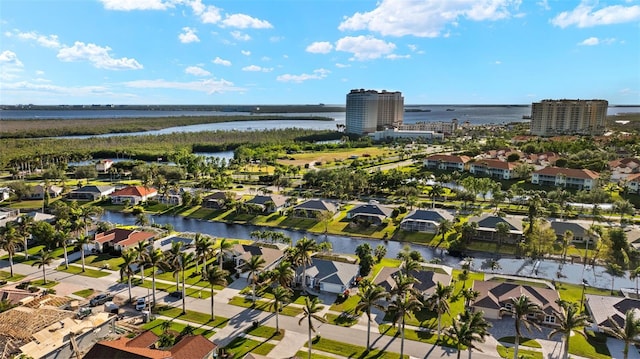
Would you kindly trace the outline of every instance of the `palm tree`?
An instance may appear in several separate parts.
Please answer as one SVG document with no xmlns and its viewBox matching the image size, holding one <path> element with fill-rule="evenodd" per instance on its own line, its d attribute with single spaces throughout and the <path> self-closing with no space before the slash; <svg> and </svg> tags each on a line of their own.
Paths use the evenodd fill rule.
<svg viewBox="0 0 640 359">
<path fill-rule="evenodd" d="M 169 266 L 169 268 L 173 271 L 173 275 L 176 281 L 176 291 L 180 290 L 180 280 L 179 275 L 182 268 L 180 255 L 184 250 L 184 243 L 180 241 L 175 241 L 171 243 L 171 248 L 165 252 L 165 261 Z"/>
<path fill-rule="evenodd" d="M 515 330 L 514 359 L 518 359 L 518 355 L 519 341 L 521 337 L 521 326 L 524 325 L 529 332 L 532 326 L 540 331 L 540 327 L 535 323 L 529 319 L 529 316 L 540 312 L 541 310 L 539 305 L 531 301 L 531 299 L 526 295 L 524 294 L 518 297 L 514 297 L 510 298 L 510 303 L 500 310 L 514 317 Z"/>
<path fill-rule="evenodd" d="M 465 300 L 465 308 L 466 308 L 470 307 L 470 303 L 479 297 L 480 293 L 479 291 L 475 290 L 472 288 L 468 288 L 462 291 L 462 295 Z"/>
<path fill-rule="evenodd" d="M 402 358 L 404 353 L 405 325 L 406 316 L 422 308 L 421 302 L 411 293 L 407 292 L 397 295 L 395 300 L 390 304 L 388 309 L 393 315 L 393 323 L 399 325 L 399 329 L 401 333 L 401 338 L 400 357 Z"/>
<path fill-rule="evenodd" d="M 80 235 L 77 239 L 75 243 L 76 244 L 76 248 L 79 248 L 81 256 L 82 270 L 82 272 L 85 272 L 85 245 L 88 245 L 92 241 L 91 237 L 83 235 Z"/>
<path fill-rule="evenodd" d="M 446 329 L 446 335 L 456 343 L 457 353 L 457 358 L 460 359 L 461 349 L 465 345 L 469 351 L 469 359 L 472 357 L 472 349 L 481 350 L 475 346 L 474 342 L 485 342 L 485 337 L 489 335 L 488 329 L 493 325 L 484 319 L 484 316 L 482 312 L 473 312 L 467 309 L 463 313 L 456 318 L 455 318 L 451 326 Z"/>
<path fill-rule="evenodd" d="M 498 247 L 500 247 L 509 234 L 510 230 L 510 229 L 509 225 L 505 222 L 500 222 L 495 225 L 496 234 L 498 241 Z"/>
<path fill-rule="evenodd" d="M 573 232 L 570 230 L 566 230 L 563 235 L 562 240 L 563 251 L 562 254 L 562 263 L 565 263 L 568 249 L 569 245 L 573 242 L 574 236 Z"/>
<path fill-rule="evenodd" d="M 283 260 L 278 263 L 274 269 L 270 271 L 270 277 L 273 282 L 277 282 L 281 286 L 286 288 L 290 288 L 292 282 L 295 274 L 290 262 L 286 261 L 287 260 Z"/>
<path fill-rule="evenodd" d="M 308 327 L 308 342 L 309 348 L 308 355 L 308 359 L 311 359 L 312 355 L 312 340 L 311 335 L 312 331 L 315 332 L 315 329 L 313 325 L 312 318 L 325 324 L 326 320 L 320 316 L 316 314 L 324 307 L 320 305 L 320 301 L 317 296 L 309 300 L 309 297 L 305 297 L 305 304 L 303 308 L 302 316 L 299 321 L 299 326 L 306 318 Z"/>
<path fill-rule="evenodd" d="M 199 272 L 198 264 L 201 260 L 202 264 L 202 270 L 204 271 L 206 268 L 206 263 L 213 253 L 213 248 L 215 240 L 208 236 L 202 235 L 201 233 L 197 233 L 194 240 L 195 244 L 196 263 L 196 272 Z"/>
<path fill-rule="evenodd" d="M 269 308 L 274 310 L 276 319 L 276 332 L 279 332 L 279 313 L 283 306 L 289 302 L 291 298 L 291 289 L 279 285 L 273 289 L 273 293 L 274 300 L 270 304 Z"/>
<path fill-rule="evenodd" d="M 640 298 L 639 293 L 638 280 L 640 277 L 640 266 L 637 267 L 629 272 L 629 279 L 634 280 L 635 278 L 635 283 L 636 297 L 639 298 Z"/>
<path fill-rule="evenodd" d="M 125 276 L 127 276 L 128 286 L 129 302 L 133 301 L 132 300 L 132 292 L 131 294 L 132 286 L 132 277 L 135 273 L 134 269 L 131 267 L 136 263 L 137 259 L 137 253 L 133 250 L 127 250 L 122 252 L 122 256 L 123 262 L 120 268 L 120 272 L 121 280 Z"/>
<path fill-rule="evenodd" d="M 93 216 L 98 216 L 102 214 L 102 208 L 100 207 L 87 205 L 79 208 L 78 216 L 82 221 L 85 232 L 85 236 L 89 235 L 88 234 L 88 222 L 93 220 Z"/>
<path fill-rule="evenodd" d="M 20 239 L 16 234 L 15 231 L 11 230 L 11 227 L 3 227 L 0 233 L 0 248 L 8 253 L 9 258 L 10 270 L 11 278 L 14 274 L 13 265 L 13 256 L 15 255 Z"/>
<path fill-rule="evenodd" d="M 28 251 L 28 239 L 31 235 L 31 231 L 35 223 L 34 217 L 27 215 L 21 215 L 18 221 L 18 228 L 17 228 L 19 235 L 23 238 L 24 254 L 24 260 L 28 260 L 29 256 Z"/>
<path fill-rule="evenodd" d="M 556 323 L 557 327 L 549 334 L 549 338 L 559 334 L 563 336 L 563 359 L 567 359 L 569 351 L 569 340 L 572 332 L 576 332 L 586 338 L 583 328 L 589 326 L 589 316 L 584 314 L 580 314 L 578 306 L 574 303 L 560 302 L 561 312 L 556 312 L 555 315 L 558 319 Z"/>
<path fill-rule="evenodd" d="M 611 326 L 610 327 L 604 326 L 600 328 L 610 335 L 620 340 L 624 341 L 623 358 L 626 359 L 628 358 L 629 345 L 632 343 L 638 343 L 638 337 L 640 334 L 640 318 L 635 318 L 635 309 L 631 309 L 626 312 L 625 317 L 624 325 L 621 326 L 609 316 L 608 320 Z"/>
<path fill-rule="evenodd" d="M 384 311 L 384 306 L 379 302 L 383 299 L 388 298 L 388 294 L 382 286 L 376 285 L 367 285 L 360 293 L 360 300 L 356 306 L 356 311 L 360 312 L 364 311 L 366 314 L 368 319 L 367 334 L 367 350 L 370 350 L 370 343 L 371 321 L 371 312 L 372 308 L 376 308 Z"/>
<path fill-rule="evenodd" d="M 190 266 L 195 260 L 195 254 L 192 252 L 180 252 L 179 256 L 179 261 L 180 269 L 182 277 L 182 314 L 186 314 L 186 307 L 185 278 L 185 274 L 186 268 Z"/>
<path fill-rule="evenodd" d="M 202 279 L 208 283 L 210 287 L 211 293 L 211 321 L 215 320 L 214 313 L 214 286 L 218 285 L 223 286 L 227 286 L 227 279 L 229 272 L 214 265 L 211 265 L 205 272 L 203 269 Z"/>
<path fill-rule="evenodd" d="M 453 222 L 447 219 L 443 219 L 440 223 L 438 227 L 438 230 L 442 237 L 439 243 L 444 243 L 446 239 L 445 237 L 446 233 L 450 231 L 453 227 Z"/>
<path fill-rule="evenodd" d="M 46 274 L 46 266 L 50 265 L 54 258 L 54 257 L 50 251 L 46 251 L 43 249 L 39 251 L 39 256 L 31 265 L 32 267 L 37 265 L 39 269 L 42 268 L 43 272 L 43 285 L 47 285 Z"/>
<path fill-rule="evenodd" d="M 635 208 L 633 204 L 627 200 L 622 199 L 624 200 L 618 200 L 613 203 L 613 211 L 620 214 L 620 222 L 622 225 L 624 215 L 629 214 L 633 215 Z"/>
<path fill-rule="evenodd" d="M 148 216 L 144 213 L 139 213 L 136 217 L 135 225 L 142 227 L 149 225 L 150 222 Z"/>
<path fill-rule="evenodd" d="M 143 254 L 142 261 L 143 265 L 149 265 L 152 269 L 151 273 L 152 275 L 152 293 L 153 303 L 156 304 L 156 269 L 159 267 L 165 267 L 166 265 L 164 253 L 159 249 L 155 249 L 150 251 L 145 251 Z"/>
<path fill-rule="evenodd" d="M 68 243 L 70 236 L 68 230 L 60 230 L 55 233 L 54 237 L 54 241 L 59 245 L 63 247 L 64 252 L 64 256 L 65 268 L 67 269 L 69 268 L 68 261 L 68 254 L 67 249 Z"/>
<path fill-rule="evenodd" d="M 253 255 L 248 261 L 244 263 L 244 268 L 243 272 L 247 273 L 247 280 L 251 282 L 252 288 L 252 300 L 255 304 L 256 298 L 256 286 L 258 279 L 260 273 L 264 267 L 265 261 L 260 255 Z"/>
<path fill-rule="evenodd" d="M 426 303 L 430 310 L 436 312 L 438 316 L 438 335 L 437 340 L 440 340 L 442 328 L 441 325 L 442 314 L 449 313 L 449 305 L 448 301 L 451 296 L 453 292 L 453 285 L 445 285 L 438 281 L 436 287 L 432 294 L 427 298 Z"/>
<path fill-rule="evenodd" d="M 148 253 L 151 247 L 150 243 L 146 241 L 141 241 L 137 243 L 133 249 L 136 254 L 136 262 L 139 267 L 140 267 L 140 271 L 142 283 L 144 283 L 144 259 L 145 253 Z"/>
<path fill-rule="evenodd" d="M 317 245 L 315 240 L 309 239 L 304 237 L 298 241 L 295 246 L 297 250 L 295 263 L 296 262 L 303 266 L 302 277 L 302 285 L 306 290 L 306 267 L 311 264 L 312 260 L 311 258 L 312 252 L 316 250 Z"/>
<path fill-rule="evenodd" d="M 219 244 L 219 250 L 218 254 L 219 258 L 218 257 L 219 264 L 219 268 L 223 270 L 223 267 L 224 255 L 230 253 L 232 248 L 233 248 L 233 243 L 229 241 L 226 239 L 222 239 Z"/>
</svg>

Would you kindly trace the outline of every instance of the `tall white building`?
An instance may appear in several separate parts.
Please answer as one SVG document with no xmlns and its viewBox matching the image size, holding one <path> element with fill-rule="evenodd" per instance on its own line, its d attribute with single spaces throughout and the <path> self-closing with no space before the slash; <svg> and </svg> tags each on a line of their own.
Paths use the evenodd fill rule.
<svg viewBox="0 0 640 359">
<path fill-rule="evenodd" d="M 568 135 L 602 135 L 605 131 L 605 122 L 608 106 L 607 100 L 564 100 L 545 100 L 532 104 L 531 127 L 531 134 L 541 136 Z"/>
<path fill-rule="evenodd" d="M 346 132 L 361 135 L 374 132 L 378 129 L 382 129 L 394 127 L 402 124 L 404 112 L 404 99 L 401 92 L 393 92 L 358 89 L 353 89 L 346 97 Z"/>
</svg>

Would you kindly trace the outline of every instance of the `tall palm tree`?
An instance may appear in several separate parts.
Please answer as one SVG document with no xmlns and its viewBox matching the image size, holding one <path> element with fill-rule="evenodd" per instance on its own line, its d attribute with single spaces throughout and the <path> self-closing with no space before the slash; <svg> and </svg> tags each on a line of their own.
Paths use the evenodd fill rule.
<svg viewBox="0 0 640 359">
<path fill-rule="evenodd" d="M 230 253 L 233 247 L 233 243 L 223 238 L 219 243 L 218 254 L 219 268 L 223 270 L 224 255 Z"/>
<path fill-rule="evenodd" d="M 179 262 L 182 280 L 182 314 L 186 314 L 186 299 L 185 278 L 186 267 L 187 269 L 195 260 L 195 254 L 192 252 L 181 252 L 179 255 Z"/>
<path fill-rule="evenodd" d="M 245 262 L 243 268 L 243 272 L 247 273 L 247 280 L 251 283 L 252 289 L 252 300 L 255 304 L 256 298 L 256 285 L 258 281 L 259 275 L 264 267 L 265 261 L 260 255 L 254 255 L 248 260 L 250 261 Z"/>
<path fill-rule="evenodd" d="M 639 294 L 638 280 L 640 277 L 640 266 L 639 266 L 634 269 L 630 271 L 629 272 L 629 279 L 634 280 L 635 280 L 635 284 L 636 296 L 637 298 L 640 297 Z"/>
<path fill-rule="evenodd" d="M 611 318 L 608 318 L 611 327 L 602 326 L 602 329 L 608 334 L 620 340 L 624 341 L 623 358 L 626 359 L 628 358 L 629 347 L 631 343 L 638 343 L 638 337 L 640 334 L 640 318 L 636 318 L 635 314 L 635 310 L 631 309 L 626 312 L 624 324 L 621 326 Z"/>
<path fill-rule="evenodd" d="M 295 262 L 296 262 L 303 266 L 302 277 L 302 285 L 305 290 L 306 288 L 306 267 L 312 263 L 311 257 L 313 252 L 317 249 L 317 244 L 315 240 L 304 237 L 297 242 L 296 242 L 295 246 L 297 249 L 296 253 L 297 257 Z"/>
<path fill-rule="evenodd" d="M 405 273 L 403 274 L 408 275 L 410 272 L 420 270 L 421 266 L 420 262 L 410 257 L 407 257 L 401 264 L 401 270 Z"/>
<path fill-rule="evenodd" d="M 137 259 L 137 263 L 140 269 L 141 279 L 144 284 L 144 257 L 145 253 L 148 253 L 151 248 L 151 246 L 149 242 L 145 241 L 141 241 L 137 243 L 133 249 L 136 254 Z"/>
<path fill-rule="evenodd" d="M 461 292 L 463 297 L 465 300 L 465 308 L 469 308 L 472 301 L 476 301 L 474 300 L 477 299 L 480 294 L 480 292 L 471 288 L 467 288 Z"/>
<path fill-rule="evenodd" d="M 303 312 L 298 324 L 301 325 L 303 321 L 307 320 L 308 332 L 308 342 L 309 348 L 308 355 L 308 359 L 312 359 L 312 336 L 311 338 L 312 331 L 315 332 L 315 329 L 313 325 L 312 319 L 314 319 L 325 324 L 326 320 L 317 314 L 324 307 L 320 305 L 321 301 L 316 296 L 309 300 L 309 297 L 305 297 L 305 304 L 303 308 Z"/>
<path fill-rule="evenodd" d="M 9 258 L 10 270 L 11 277 L 14 277 L 13 258 L 14 254 L 15 256 L 20 239 L 12 228 L 8 227 L 2 227 L 0 233 L 0 248 L 8 253 Z"/>
<path fill-rule="evenodd" d="M 176 281 L 176 291 L 180 290 L 180 279 L 179 275 L 182 268 L 181 259 L 180 255 L 184 250 L 184 243 L 180 241 L 173 241 L 171 245 L 170 249 L 165 252 L 165 261 L 169 266 L 169 268 L 173 271 L 173 275 Z"/>
<path fill-rule="evenodd" d="M 156 271 L 158 267 L 166 267 L 165 257 L 163 252 L 159 249 L 155 249 L 153 250 L 144 252 L 142 259 L 143 265 L 149 265 L 152 269 L 151 273 L 152 277 L 152 293 L 153 303 L 156 304 Z"/>
<path fill-rule="evenodd" d="M 92 240 L 90 236 L 80 235 L 77 239 L 75 243 L 77 248 L 79 248 L 81 256 L 82 270 L 82 272 L 85 272 L 85 250 L 84 246 L 89 244 Z"/>
<path fill-rule="evenodd" d="M 131 294 L 132 286 L 132 276 L 136 273 L 132 267 L 137 261 L 137 254 L 135 250 L 129 249 L 131 250 L 125 250 L 121 255 L 123 262 L 120 268 L 120 275 L 122 280 L 127 275 L 128 285 L 129 302 L 133 301 L 132 300 L 132 292 Z"/>
<path fill-rule="evenodd" d="M 368 320 L 367 324 L 367 350 L 370 350 L 371 317 L 371 312 L 372 308 L 376 308 L 384 311 L 384 306 L 380 302 L 384 299 L 388 298 L 388 294 L 384 288 L 378 285 L 366 285 L 360 293 L 360 300 L 356 306 L 356 311 L 360 312 L 364 311 L 367 316 Z"/>
<path fill-rule="evenodd" d="M 202 262 L 202 271 L 206 270 L 206 263 L 213 253 L 213 249 L 215 240 L 208 236 L 197 233 L 194 240 L 195 244 L 196 263 L 196 272 L 199 272 L 198 266 L 199 262 Z"/>
<path fill-rule="evenodd" d="M 390 304 L 388 309 L 393 315 L 393 323 L 398 325 L 401 333 L 401 338 L 400 357 L 402 358 L 404 354 L 405 326 L 406 317 L 416 311 L 420 310 L 422 306 L 421 302 L 411 293 L 407 292 L 398 295 L 394 301 Z"/>
<path fill-rule="evenodd" d="M 287 260 L 282 260 L 270 271 L 269 275 L 272 281 L 277 283 L 281 286 L 286 288 L 290 288 L 292 282 L 295 274 L 290 262 L 286 261 Z"/>
<path fill-rule="evenodd" d="M 37 265 L 39 269 L 42 268 L 43 274 L 43 284 L 45 285 L 47 284 L 46 275 L 46 266 L 50 265 L 54 258 L 55 258 L 50 251 L 46 251 L 43 249 L 39 251 L 39 256 L 34 262 L 31 266 L 35 266 Z"/>
<path fill-rule="evenodd" d="M 103 212 L 102 208 L 96 206 L 87 205 L 79 207 L 78 217 L 82 220 L 85 233 L 86 237 L 88 234 L 88 222 L 93 221 L 93 217 L 101 215 Z"/>
<path fill-rule="evenodd" d="M 23 238 L 24 256 L 25 260 L 28 260 L 29 256 L 28 251 L 28 240 L 31 234 L 32 229 L 35 224 L 34 217 L 25 214 L 20 216 L 18 220 L 18 228 L 17 228 L 19 235 Z"/>
<path fill-rule="evenodd" d="M 229 272 L 214 265 L 211 265 L 205 272 L 203 269 L 202 279 L 208 283 L 210 287 L 211 293 L 211 321 L 214 321 L 214 286 L 218 285 L 223 286 L 227 286 L 227 279 Z"/>
<path fill-rule="evenodd" d="M 484 316 L 482 312 L 473 312 L 465 308 L 465 312 L 457 316 L 453 321 L 452 325 L 446 329 L 446 335 L 456 343 L 457 354 L 457 358 L 460 359 L 461 349 L 465 345 L 468 349 L 469 359 L 472 357 L 472 349 L 481 350 L 475 346 L 475 342 L 484 342 L 486 336 L 490 336 L 488 330 L 492 325 L 484 319 Z"/>
<path fill-rule="evenodd" d="M 59 245 L 63 247 L 64 252 L 64 256 L 65 268 L 67 269 L 69 268 L 68 253 L 67 249 L 69 238 L 70 240 L 70 235 L 69 231 L 65 229 L 66 230 L 60 230 L 55 233 L 54 237 L 54 241 Z"/>
<path fill-rule="evenodd" d="M 510 298 L 510 306 L 508 307 L 501 308 L 501 310 L 514 318 L 515 331 L 514 354 L 514 359 L 518 359 L 518 355 L 519 341 L 522 335 L 521 328 L 523 324 L 527 330 L 530 331 L 532 326 L 540 331 L 540 327 L 534 322 L 529 319 L 529 315 L 540 313 L 541 310 L 539 305 L 531 301 L 531 299 L 526 295 L 524 294 L 518 297 L 514 297 Z"/>
<path fill-rule="evenodd" d="M 269 308 L 274 310 L 276 319 L 276 332 L 279 332 L 279 313 L 283 306 L 290 302 L 292 292 L 289 288 L 279 285 L 273 289 L 273 293 L 274 300 L 270 304 Z"/>
<path fill-rule="evenodd" d="M 441 327 L 442 319 L 442 315 L 449 312 L 449 305 L 448 301 L 453 293 L 453 285 L 445 285 L 438 281 L 436 287 L 432 294 L 427 298 L 426 303 L 429 309 L 437 313 L 438 319 L 438 335 L 437 340 L 439 341 L 441 336 L 442 326 Z"/>
<path fill-rule="evenodd" d="M 554 313 L 557 318 L 557 327 L 549 334 L 549 338 L 559 334 L 563 336 L 563 359 L 567 359 L 569 351 L 569 341 L 572 331 L 579 334 L 586 338 L 583 328 L 590 325 L 589 320 L 589 315 L 581 314 L 578 307 L 575 303 L 569 303 L 562 301 L 560 303 L 561 311 Z"/>
</svg>

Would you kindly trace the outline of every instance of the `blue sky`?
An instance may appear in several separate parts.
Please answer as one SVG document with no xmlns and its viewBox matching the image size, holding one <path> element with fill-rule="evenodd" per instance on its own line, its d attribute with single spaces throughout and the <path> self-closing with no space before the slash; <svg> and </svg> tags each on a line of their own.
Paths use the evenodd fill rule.
<svg viewBox="0 0 640 359">
<path fill-rule="evenodd" d="M 346 92 L 354 88 L 402 91 L 407 104 L 526 104 L 544 99 L 575 98 L 602 98 L 613 104 L 640 104 L 640 0 L 577 1 L 563 0 L 232 0 L 221 1 L 191 0 L 4 0 L 0 1 L 0 104 L 344 104 Z"/>
</svg>

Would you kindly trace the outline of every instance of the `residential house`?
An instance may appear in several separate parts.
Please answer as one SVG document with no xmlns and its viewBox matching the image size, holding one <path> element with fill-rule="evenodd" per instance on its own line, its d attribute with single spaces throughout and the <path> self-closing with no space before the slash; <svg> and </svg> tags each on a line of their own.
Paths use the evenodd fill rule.
<svg viewBox="0 0 640 359">
<path fill-rule="evenodd" d="M 449 274 L 437 272 L 432 269 L 430 270 L 424 268 L 420 270 L 413 270 L 409 272 L 409 276 L 415 278 L 417 281 L 413 284 L 413 288 L 423 299 L 429 297 L 435 290 L 437 283 L 445 285 L 451 284 L 452 277 L 450 273 Z M 373 280 L 374 284 L 382 286 L 388 294 L 396 287 L 396 280 L 397 276 L 401 269 L 397 267 L 383 267 Z"/>
<path fill-rule="evenodd" d="M 70 200 L 89 201 L 94 201 L 99 200 L 108 196 L 115 191 L 115 186 L 103 186 L 87 185 L 69 192 L 65 197 Z"/>
<path fill-rule="evenodd" d="M 192 192 L 191 190 L 187 190 L 183 189 L 175 190 L 171 189 L 162 194 L 158 194 L 155 198 L 158 202 L 158 203 L 177 206 L 182 205 L 183 192 L 188 191 Z"/>
<path fill-rule="evenodd" d="M 109 159 L 102 159 L 95 163 L 95 168 L 98 173 L 108 173 L 114 163 L 114 161 Z"/>
<path fill-rule="evenodd" d="M 104 340 L 96 343 L 94 347 L 85 355 L 85 358 L 98 359 L 109 359 L 120 358 L 143 359 L 212 359 L 217 346 L 202 335 L 190 335 L 183 337 L 180 341 L 170 348 L 159 348 L 156 344 L 160 338 L 151 331 L 146 331 L 133 338 L 122 336 L 115 340 Z"/>
<path fill-rule="evenodd" d="M 269 246 L 263 246 L 243 244 L 235 244 L 230 252 L 225 258 L 234 260 L 236 272 L 240 273 L 240 277 L 247 278 L 249 273 L 244 272 L 245 263 L 249 261 L 252 256 L 261 256 L 264 261 L 263 271 L 267 271 L 276 266 L 279 261 L 283 259 L 285 254 L 284 250 L 279 249 L 275 244 L 273 248 Z"/>
<path fill-rule="evenodd" d="M 11 195 L 12 191 L 9 187 L 0 187 L 0 202 L 2 202 L 9 199 Z"/>
<path fill-rule="evenodd" d="M 585 294 L 585 305 L 593 321 L 595 330 L 600 330 L 603 328 L 612 328 L 613 326 L 608 319 L 610 318 L 617 324 L 623 328 L 627 310 L 631 310 L 636 312 L 636 318 L 640 317 L 640 300 L 626 297 L 617 297 Z"/>
<path fill-rule="evenodd" d="M 503 315 L 508 315 L 501 309 L 512 309 L 512 303 L 511 298 L 516 298 L 525 295 L 529 297 L 530 301 L 540 306 L 541 312 L 537 314 L 531 314 L 529 318 L 538 322 L 550 325 L 557 325 L 556 321 L 557 319 L 555 314 L 561 310 L 557 302 L 560 298 L 558 292 L 554 289 L 494 281 L 474 281 L 473 289 L 479 292 L 478 298 L 470 305 L 474 311 L 483 311 L 485 318 L 495 320 L 502 319 Z"/>
<path fill-rule="evenodd" d="M 297 205 L 293 207 L 292 214 L 294 217 L 311 218 L 320 218 L 322 213 L 326 212 L 331 214 L 333 216 L 337 211 L 336 206 L 332 203 L 328 201 L 311 199 Z"/>
<path fill-rule="evenodd" d="M 445 220 L 453 222 L 455 218 L 450 212 L 442 209 L 433 209 L 429 210 L 421 209 L 415 209 L 403 218 L 400 224 L 400 229 L 407 231 L 414 231 L 430 233 L 437 233 L 441 222 Z"/>
<path fill-rule="evenodd" d="M 514 170 L 521 162 L 508 162 L 495 159 L 484 159 L 469 164 L 469 172 L 475 175 L 507 180 L 518 178 L 518 174 Z"/>
<path fill-rule="evenodd" d="M 545 153 L 531 154 L 526 154 L 523 159 L 525 163 L 533 165 L 537 168 L 547 167 L 555 165 L 556 161 L 560 158 L 559 155 L 553 152 L 543 152 Z"/>
<path fill-rule="evenodd" d="M 142 186 L 130 186 L 115 191 L 110 194 L 111 202 L 114 204 L 123 204 L 136 205 L 149 199 L 155 197 L 158 193 L 155 188 L 150 188 Z"/>
<path fill-rule="evenodd" d="M 627 192 L 636 194 L 640 193 L 640 173 L 636 173 L 638 174 L 634 174 L 628 175 L 622 182 L 621 180 L 621 185 L 625 187 Z"/>
<path fill-rule="evenodd" d="M 206 208 L 217 209 L 225 209 L 231 202 L 240 200 L 241 196 L 234 192 L 230 191 L 218 191 L 204 197 L 202 203 L 202 207 Z"/>
<path fill-rule="evenodd" d="M 599 239 L 598 234 L 590 231 L 591 226 L 592 222 L 588 221 L 570 220 L 563 220 L 555 219 L 549 222 L 556 235 L 560 241 L 564 235 L 565 231 L 571 231 L 573 235 L 573 243 L 584 243 L 588 241 L 591 244 L 593 244 L 595 240 Z"/>
<path fill-rule="evenodd" d="M 498 160 L 503 162 L 507 161 L 508 157 L 513 154 L 518 155 L 518 158 L 521 158 L 525 155 L 519 151 L 514 149 L 506 148 L 507 149 L 490 150 L 486 151 L 482 154 L 476 157 L 479 160 L 485 159 L 489 159 Z"/>
<path fill-rule="evenodd" d="M 523 226 L 522 222 L 525 217 L 519 216 L 510 216 L 502 217 L 490 214 L 489 212 L 482 215 L 469 218 L 469 222 L 475 222 L 478 224 L 474 238 L 478 240 L 498 242 L 513 243 L 519 243 L 524 237 Z M 509 233 L 504 238 L 500 238 L 496 228 L 499 223 L 504 223 L 508 225 Z"/>
<path fill-rule="evenodd" d="M 360 267 L 356 264 L 338 261 L 320 259 L 313 257 L 311 265 L 307 266 L 304 272 L 306 277 L 302 278 L 303 266 L 297 267 L 297 282 L 304 280 L 306 286 L 312 289 L 337 294 L 341 294 L 355 285 L 355 279 L 358 275 Z"/>
<path fill-rule="evenodd" d="M 640 159 L 631 157 L 627 158 L 617 159 L 609 162 L 608 166 L 611 172 L 623 174 L 640 173 Z"/>
<path fill-rule="evenodd" d="M 393 210 L 392 208 L 375 203 L 369 203 L 356 206 L 347 212 L 346 218 L 353 222 L 362 223 L 368 223 L 374 225 L 379 225 L 383 223 L 387 218 L 391 217 Z"/>
<path fill-rule="evenodd" d="M 452 171 L 456 170 L 461 172 L 467 170 L 467 163 L 472 159 L 467 156 L 461 156 L 440 154 L 436 154 L 427 157 L 424 162 L 425 167 Z"/>
<path fill-rule="evenodd" d="M 117 251 L 123 251 L 135 245 L 139 242 L 147 241 L 152 245 L 156 235 L 155 233 L 142 231 L 119 228 L 115 228 L 104 232 L 95 234 L 92 243 L 86 244 L 84 246 L 84 251 L 91 251 L 95 250 L 101 252 L 109 248 L 111 248 Z"/>
<path fill-rule="evenodd" d="M 43 221 L 51 224 L 55 222 L 56 216 L 54 215 L 36 211 L 31 211 L 25 214 L 25 215 L 30 217 L 32 218 L 34 222 L 38 222 Z"/>
<path fill-rule="evenodd" d="M 283 209 L 286 203 L 287 198 L 285 196 L 277 195 L 258 195 L 245 202 L 247 204 L 255 205 L 262 209 L 263 212 L 268 213 L 274 213 L 279 211 Z"/>
<path fill-rule="evenodd" d="M 0 210 L 0 227 L 2 227 L 6 225 L 6 223 L 17 220 L 20 215 L 20 210 L 18 209 L 14 209 L 6 207 L 1 207 Z"/>
<path fill-rule="evenodd" d="M 40 199 L 44 199 L 45 188 L 45 184 L 38 184 L 38 185 L 31 187 L 28 196 L 27 194 L 27 199 L 35 200 Z M 63 188 L 59 186 L 54 185 L 50 185 L 47 189 L 50 198 L 54 198 L 59 196 L 63 193 Z"/>
<path fill-rule="evenodd" d="M 532 173 L 531 182 L 533 184 L 548 186 L 575 188 L 581 190 L 590 190 L 598 185 L 599 173 L 586 169 L 574 169 L 555 167 L 547 167 Z"/>
</svg>

